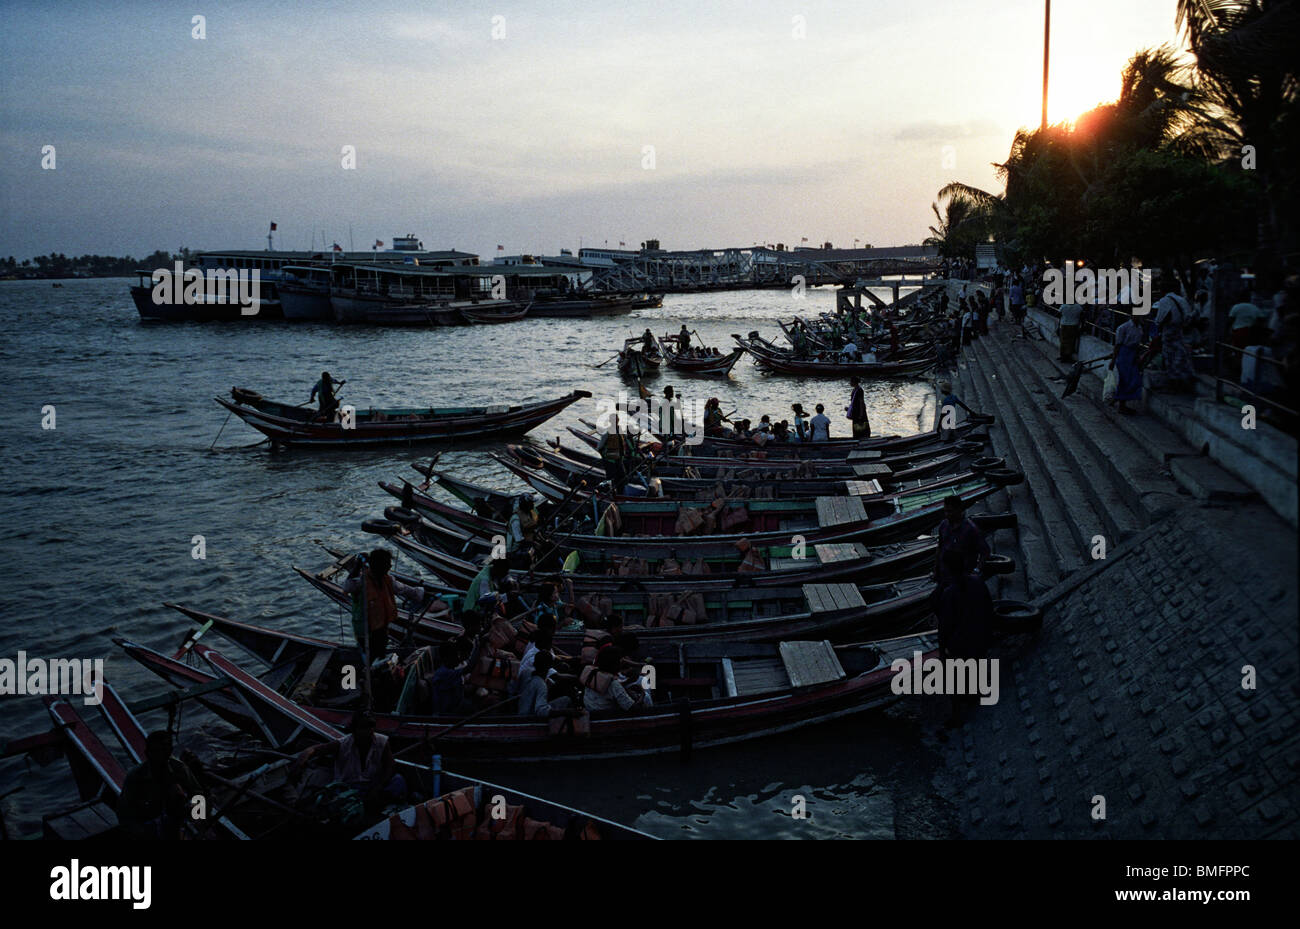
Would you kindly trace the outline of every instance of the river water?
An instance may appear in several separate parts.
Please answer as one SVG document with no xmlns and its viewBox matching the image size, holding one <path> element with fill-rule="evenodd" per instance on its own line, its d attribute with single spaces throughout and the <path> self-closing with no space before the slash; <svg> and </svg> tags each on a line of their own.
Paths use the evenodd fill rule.
<svg viewBox="0 0 1300 929">
<path fill-rule="evenodd" d="M 163 684 L 123 655 L 111 639 L 121 636 L 160 649 L 175 648 L 192 624 L 161 604 L 171 600 L 263 624 L 330 638 L 346 633 L 339 611 L 289 570 L 328 562 L 317 542 L 353 551 L 375 545 L 359 524 L 393 502 L 376 484 L 381 479 L 413 475 L 410 450 L 271 454 L 256 432 L 232 418 L 210 451 L 227 414 L 211 400 L 238 385 L 290 402 L 304 401 L 322 369 L 348 381 L 340 400 L 361 406 L 518 403 L 587 388 L 598 399 L 627 389 L 612 363 L 600 368 L 628 335 L 676 332 L 683 322 L 725 352 L 732 334 L 756 330 L 777 341 L 776 319 L 834 309 L 833 291 L 816 289 L 798 302 L 785 290 L 667 296 L 663 307 L 605 320 L 529 320 L 507 325 L 414 330 L 276 323 L 161 324 L 140 322 L 123 278 L 95 281 L 0 281 L 0 364 L 4 381 L 0 546 L 9 582 L 0 589 L 0 657 L 104 658 L 107 678 L 129 699 L 159 691 Z M 664 757 L 612 762 L 484 766 L 445 761 L 446 766 L 583 808 L 666 837 L 749 838 L 831 836 L 881 837 L 947 835 L 947 813 L 929 789 L 937 757 L 914 711 L 895 708 L 757 742 L 698 752 L 688 761 Z M 834 435 L 847 435 L 848 383 L 765 375 L 743 357 L 727 380 L 692 379 L 667 371 L 646 383 L 657 392 L 670 382 L 687 398 L 715 396 L 745 417 L 791 418 L 790 403 L 825 404 Z M 19 758 L 0 761 L 0 793 L 22 786 L 0 803 L 11 834 L 38 829 L 41 815 L 71 805 L 76 792 L 61 760 L 43 769 Z M 906 433 L 928 427 L 933 416 L 932 388 L 925 382 L 883 381 L 866 385 L 874 433 Z M 491 445 L 447 451 L 439 466 L 483 482 L 521 491 L 524 486 L 488 458 Z M 40 698 L 0 694 L 0 741 L 49 728 Z M 564 427 L 595 416 L 596 399 L 577 403 L 533 433 L 535 439 L 567 436 Z M 184 733 L 198 739 L 222 727 L 198 707 L 186 710 Z M 795 795 L 805 798 L 808 818 L 792 817 Z M 203 535 L 207 558 L 191 557 L 195 535 Z M 55 429 L 41 425 L 51 405 Z"/>
</svg>

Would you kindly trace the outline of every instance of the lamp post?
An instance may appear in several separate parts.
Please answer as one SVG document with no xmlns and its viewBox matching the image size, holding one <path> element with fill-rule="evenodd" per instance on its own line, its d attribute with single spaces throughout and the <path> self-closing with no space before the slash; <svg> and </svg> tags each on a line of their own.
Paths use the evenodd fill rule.
<svg viewBox="0 0 1300 929">
<path fill-rule="evenodd" d="M 1045 0 L 1044 50 L 1043 59 L 1043 77 L 1042 98 L 1041 129 L 1046 130 L 1048 123 L 1047 109 L 1048 101 L 1050 27 L 1051 0 Z"/>
</svg>

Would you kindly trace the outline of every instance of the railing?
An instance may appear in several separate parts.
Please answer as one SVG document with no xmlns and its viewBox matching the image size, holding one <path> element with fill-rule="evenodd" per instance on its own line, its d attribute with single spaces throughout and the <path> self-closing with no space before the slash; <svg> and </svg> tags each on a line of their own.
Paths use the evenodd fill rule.
<svg viewBox="0 0 1300 929">
<path fill-rule="evenodd" d="M 1253 405 L 1262 406 L 1276 414 L 1278 419 L 1274 424 L 1293 434 L 1300 425 L 1300 413 L 1285 404 L 1253 390 L 1225 375 L 1225 351 L 1238 355 L 1236 370 L 1241 370 L 1243 360 L 1250 348 L 1257 348 L 1261 346 L 1251 346 L 1244 348 L 1216 340 L 1214 359 L 1215 398 L 1217 402 L 1225 402 L 1226 386 L 1234 396 L 1247 398 Z M 1276 388 L 1283 398 L 1293 402 L 1287 394 L 1285 374 L 1286 366 L 1285 361 L 1254 352 L 1257 373 L 1261 363 L 1272 365 L 1279 371 L 1276 381 L 1280 382 Z M 1263 379 L 1257 375 L 1253 384 L 1258 387 Z"/>
</svg>

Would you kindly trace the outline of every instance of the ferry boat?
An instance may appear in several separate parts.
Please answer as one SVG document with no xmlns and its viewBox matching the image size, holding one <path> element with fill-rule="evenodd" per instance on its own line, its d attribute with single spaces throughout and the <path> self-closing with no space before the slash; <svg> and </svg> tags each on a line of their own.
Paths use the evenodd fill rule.
<svg viewBox="0 0 1300 929">
<path fill-rule="evenodd" d="M 191 267 L 206 274 L 210 271 L 259 271 L 259 306 L 256 315 L 245 314 L 238 302 L 230 299 L 206 300 L 196 304 L 156 304 L 153 298 L 152 269 L 137 271 L 139 282 L 131 288 L 131 295 L 142 319 L 203 321 L 247 319 L 326 320 L 336 318 L 328 297 L 335 267 L 349 263 L 441 269 L 476 266 L 480 260 L 476 254 L 453 250 L 427 251 L 415 235 L 393 237 L 393 249 L 362 252 L 330 251 L 233 250 L 202 252 L 192 257 Z"/>
</svg>

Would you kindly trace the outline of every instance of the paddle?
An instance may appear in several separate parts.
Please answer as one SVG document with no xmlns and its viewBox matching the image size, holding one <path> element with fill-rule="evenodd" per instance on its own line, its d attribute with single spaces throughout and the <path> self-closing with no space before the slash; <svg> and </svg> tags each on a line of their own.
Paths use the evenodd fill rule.
<svg viewBox="0 0 1300 929">
<path fill-rule="evenodd" d="M 620 357 L 622 353 L 620 351 L 610 358 L 600 364 L 594 366 L 595 370 L 601 368 Z"/>
<path fill-rule="evenodd" d="M 343 387 L 347 383 L 346 379 L 341 381 L 333 382 L 336 389 L 333 396 L 337 399 L 337 398 Z M 294 408 L 302 408 L 314 402 L 316 402 L 310 399 L 307 401 L 299 404 Z"/>
<path fill-rule="evenodd" d="M 426 479 L 422 485 L 417 488 L 423 491 L 429 488 L 433 479 L 432 473 L 434 468 L 442 453 L 441 450 L 432 456 L 429 463 L 427 472 L 420 472 L 425 474 Z M 417 467 L 417 471 L 421 470 Z"/>
<path fill-rule="evenodd" d="M 1066 398 L 1076 392 L 1083 373 L 1087 369 L 1104 362 L 1108 362 L 1111 359 L 1107 356 L 1086 363 L 1081 361 L 1074 364 L 1066 379 L 1066 385 L 1062 395 L 1062 399 Z"/>
</svg>

